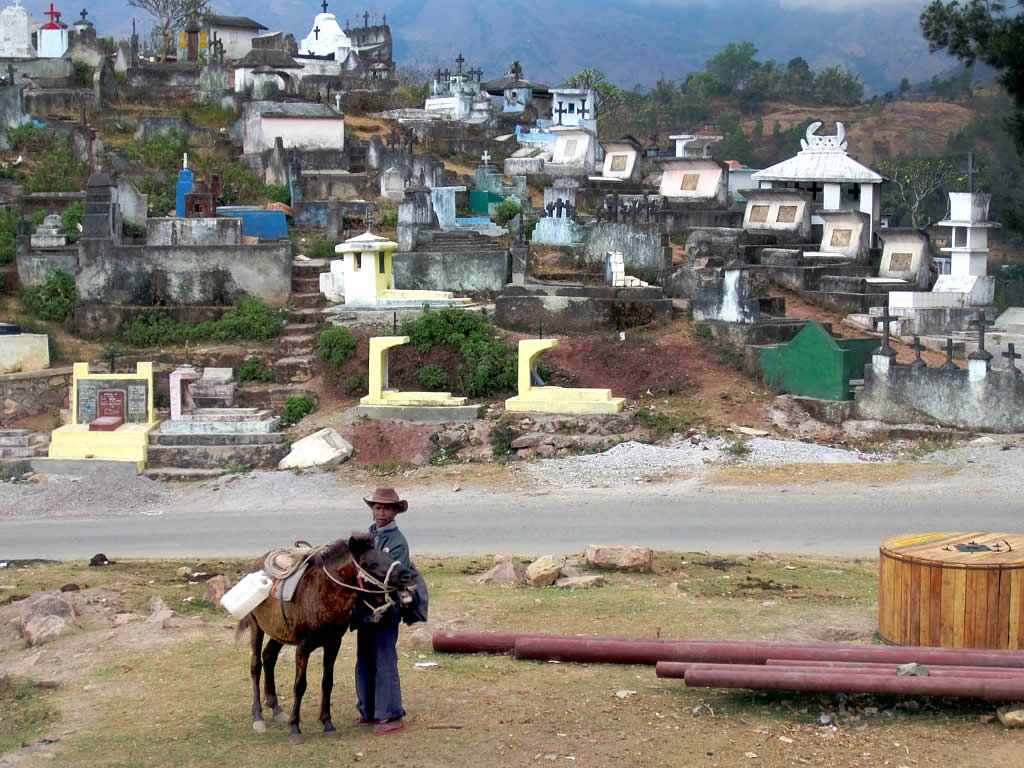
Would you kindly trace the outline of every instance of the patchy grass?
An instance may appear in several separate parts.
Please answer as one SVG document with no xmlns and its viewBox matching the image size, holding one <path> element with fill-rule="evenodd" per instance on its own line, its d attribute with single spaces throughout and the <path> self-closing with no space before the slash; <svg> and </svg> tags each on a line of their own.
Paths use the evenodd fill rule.
<svg viewBox="0 0 1024 768">
<path fill-rule="evenodd" d="M 57 721 L 57 713 L 52 704 L 52 693 L 37 686 L 34 682 L 0 675 L 0 755 L 29 742 L 39 739 L 46 733 L 46 729 Z"/>
</svg>

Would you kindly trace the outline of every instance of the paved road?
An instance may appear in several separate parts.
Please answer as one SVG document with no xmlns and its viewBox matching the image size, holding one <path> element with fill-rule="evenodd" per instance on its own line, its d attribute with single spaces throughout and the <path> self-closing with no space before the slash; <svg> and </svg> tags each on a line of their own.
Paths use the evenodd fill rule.
<svg viewBox="0 0 1024 768">
<path fill-rule="evenodd" d="M 692 486 L 648 485 L 625 491 L 561 491 L 527 494 L 468 488 L 456 494 L 447 489 L 405 489 L 413 507 L 399 521 L 418 553 L 451 554 L 574 552 L 591 543 L 630 543 L 670 550 L 741 553 L 755 550 L 830 555 L 876 556 L 880 540 L 903 532 L 960 530 L 1005 531 L 1020 530 L 1020 502 L 1007 490 L 967 491 L 946 483 L 940 488 L 883 488 L 858 486 L 719 490 Z M 358 499 L 290 499 L 270 506 L 235 502 L 225 492 L 216 504 L 197 502 L 159 510 L 159 514 L 90 519 L 0 521 L 0 559 L 32 558 L 80 559 L 102 551 L 111 558 L 153 556 L 184 557 L 249 556 L 298 538 L 320 543 L 369 525 L 369 515 Z"/>
</svg>

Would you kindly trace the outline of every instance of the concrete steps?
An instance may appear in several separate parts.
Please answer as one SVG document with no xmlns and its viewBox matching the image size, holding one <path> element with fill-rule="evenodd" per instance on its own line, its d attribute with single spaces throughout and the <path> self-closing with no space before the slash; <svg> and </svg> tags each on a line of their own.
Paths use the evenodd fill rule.
<svg viewBox="0 0 1024 768">
<path fill-rule="evenodd" d="M 311 380 L 313 376 L 311 355 L 279 358 L 272 366 L 278 380 L 293 383 L 301 383 Z"/>
<path fill-rule="evenodd" d="M 268 433 L 236 433 L 214 434 L 163 434 L 155 431 L 149 434 L 149 446 L 174 446 L 178 447 L 187 446 L 250 445 L 276 445 L 283 441 L 281 434 L 276 432 Z"/>
<path fill-rule="evenodd" d="M 289 320 L 301 324 L 314 323 L 319 324 L 324 317 L 322 309 L 317 307 L 297 307 L 289 313 Z"/>
<path fill-rule="evenodd" d="M 326 299 L 323 294 L 318 292 L 298 293 L 292 292 L 291 299 L 295 307 L 300 309 L 305 308 L 314 308 L 326 305 Z"/>
<path fill-rule="evenodd" d="M 311 277 L 309 278 L 292 276 L 292 293 L 312 293 L 319 292 L 319 277 Z"/>
<path fill-rule="evenodd" d="M 236 390 L 236 401 L 239 405 L 247 407 L 255 407 L 277 411 L 283 410 L 287 399 L 291 397 L 306 396 L 312 397 L 314 401 L 318 400 L 316 393 L 306 388 L 302 384 L 252 383 Z"/>
<path fill-rule="evenodd" d="M 151 469 L 212 469 L 219 472 L 242 466 L 272 468 L 291 450 L 279 432 L 265 437 L 277 437 L 276 443 L 253 442 L 250 434 L 239 435 L 231 444 L 202 444 L 212 438 L 224 438 L 228 435 L 213 435 L 173 436 L 182 438 L 191 437 L 204 439 L 199 444 L 159 445 L 149 445 L 147 467 Z"/>
<path fill-rule="evenodd" d="M 0 429 L 0 459 L 15 458 L 30 458 L 47 455 L 50 441 L 49 435 L 29 432 L 25 429 Z"/>
</svg>

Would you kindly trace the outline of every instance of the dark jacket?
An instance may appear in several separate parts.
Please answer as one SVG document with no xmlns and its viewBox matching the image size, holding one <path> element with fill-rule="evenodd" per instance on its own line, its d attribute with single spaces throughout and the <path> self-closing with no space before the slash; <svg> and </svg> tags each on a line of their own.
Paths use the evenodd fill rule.
<svg viewBox="0 0 1024 768">
<path fill-rule="evenodd" d="M 416 571 L 416 589 L 410 593 L 413 597 L 413 602 L 405 606 L 393 606 L 380 620 L 398 623 L 400 619 L 410 624 L 427 620 L 428 608 L 428 595 L 427 588 L 422 576 L 411 562 L 407 540 L 398 528 L 396 523 L 392 522 L 379 531 L 374 524 L 369 528 L 369 532 L 375 543 L 376 548 L 388 554 L 391 558 Z M 354 618 L 356 623 L 367 623 L 368 613 L 360 600 Z"/>
</svg>

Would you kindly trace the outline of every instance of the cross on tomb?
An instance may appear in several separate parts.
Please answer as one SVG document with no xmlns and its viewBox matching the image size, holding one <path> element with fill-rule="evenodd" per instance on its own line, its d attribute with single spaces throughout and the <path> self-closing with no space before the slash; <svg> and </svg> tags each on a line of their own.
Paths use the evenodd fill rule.
<svg viewBox="0 0 1024 768">
<path fill-rule="evenodd" d="M 586 101 L 585 99 L 579 107 L 578 112 L 581 119 L 588 119 L 589 110 L 586 105 Z"/>
<path fill-rule="evenodd" d="M 992 359 L 992 354 L 985 349 L 984 342 L 985 332 L 986 328 L 994 325 L 994 322 L 987 319 L 983 309 L 979 309 L 975 319 L 969 322 L 967 326 L 978 329 L 978 349 L 967 357 L 971 360 L 978 359 L 987 361 Z"/>
<path fill-rule="evenodd" d="M 485 167 L 492 158 L 488 151 L 485 150 L 481 157 Z"/>
<path fill-rule="evenodd" d="M 456 60 L 455 60 L 458 67 L 457 74 L 462 74 L 463 66 L 465 62 L 465 58 L 463 56 L 460 51 L 460 53 Z"/>
<path fill-rule="evenodd" d="M 921 352 L 926 348 L 920 341 L 919 337 L 915 335 L 913 338 L 913 344 L 910 345 L 910 348 L 915 351 L 915 359 L 911 365 L 911 367 L 915 369 L 926 368 L 927 365 L 921 356 Z"/>
<path fill-rule="evenodd" d="M 54 9 L 53 3 L 51 1 L 49 10 L 44 11 L 44 15 L 50 16 L 50 24 L 54 23 L 60 17 L 60 13 Z"/>
<path fill-rule="evenodd" d="M 104 356 L 109 360 L 109 373 L 115 373 L 115 362 L 117 357 L 123 356 L 117 349 L 116 345 L 111 345 L 108 352 Z"/>
<path fill-rule="evenodd" d="M 972 151 L 968 153 L 968 159 L 966 171 L 968 178 L 968 191 L 973 194 L 975 191 L 975 176 L 978 172 L 979 169 L 974 165 L 974 153 Z"/>
<path fill-rule="evenodd" d="M 952 357 L 954 349 L 953 339 L 947 336 L 946 345 L 942 347 L 942 350 L 946 352 L 946 360 L 939 370 L 945 371 L 960 370 L 958 366 L 953 361 Z"/>
<path fill-rule="evenodd" d="M 1013 343 L 1009 343 L 1007 346 L 1007 352 L 1002 353 L 1002 357 L 1008 359 L 1008 368 L 1015 372 L 1019 372 L 1015 364 L 1016 360 L 1022 358 L 1021 354 L 1015 352 L 1015 347 Z"/>
<path fill-rule="evenodd" d="M 324 0 L 321 4 L 322 10 L 323 8 L 323 13 L 327 13 L 328 3 Z"/>
<path fill-rule="evenodd" d="M 80 15 L 83 21 L 86 19 L 87 15 L 87 9 L 83 8 L 80 12 Z"/>
<path fill-rule="evenodd" d="M 882 345 L 872 354 L 886 356 L 892 358 L 897 355 L 896 351 L 890 346 L 890 322 L 896 318 L 890 315 L 888 306 L 886 306 L 882 315 L 875 321 L 883 323 L 882 334 Z"/>
<path fill-rule="evenodd" d="M 568 111 L 565 106 L 564 102 L 559 102 L 558 107 L 554 112 L 557 116 L 557 124 L 562 126 L 562 118 Z"/>
<path fill-rule="evenodd" d="M 369 15 L 368 11 L 364 13 L 364 27 L 368 27 Z"/>
<path fill-rule="evenodd" d="M 366 228 L 366 232 L 369 233 L 373 222 L 372 210 L 366 209 L 364 217 L 365 221 Z"/>
<path fill-rule="evenodd" d="M 314 32 L 315 40 L 318 40 L 318 37 L 320 29 L 317 25 L 313 30 Z"/>
</svg>

